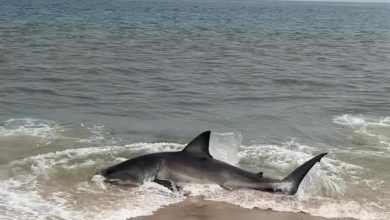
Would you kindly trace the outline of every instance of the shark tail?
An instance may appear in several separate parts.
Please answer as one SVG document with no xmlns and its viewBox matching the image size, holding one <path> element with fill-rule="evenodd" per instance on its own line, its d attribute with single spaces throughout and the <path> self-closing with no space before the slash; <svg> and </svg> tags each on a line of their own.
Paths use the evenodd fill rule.
<svg viewBox="0 0 390 220">
<path fill-rule="evenodd" d="M 327 153 L 323 153 L 314 157 L 297 168 L 280 182 L 283 184 L 288 184 L 289 186 L 287 190 L 281 190 L 284 192 L 290 195 L 294 195 L 297 191 L 300 184 L 303 179 L 313 166 L 318 162 L 320 162 L 321 158 L 328 154 Z"/>
</svg>

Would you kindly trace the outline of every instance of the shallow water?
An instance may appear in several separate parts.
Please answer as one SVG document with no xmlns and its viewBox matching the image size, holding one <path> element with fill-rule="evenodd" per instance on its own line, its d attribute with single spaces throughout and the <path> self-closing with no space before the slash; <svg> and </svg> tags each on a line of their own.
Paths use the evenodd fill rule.
<svg viewBox="0 0 390 220">
<path fill-rule="evenodd" d="M 151 183 L 133 190 L 106 186 L 94 173 L 114 163 L 149 152 L 177 150 L 203 130 L 212 130 L 212 155 L 255 172 L 264 171 L 266 175 L 282 177 L 318 152 L 329 152 L 328 156 L 308 174 L 295 198 L 245 190 L 228 192 L 216 186 L 188 186 L 186 190 L 193 195 L 202 195 L 209 199 L 225 201 L 250 208 L 255 207 L 286 211 L 302 211 L 325 217 L 352 217 L 360 219 L 390 219 L 390 184 L 390 67 L 388 63 L 390 56 L 390 4 L 232 1 L 119 1 L 16 1 L 0 1 L 0 219 L 11 219 L 118 219 L 150 213 L 163 205 L 180 201 L 184 198 Z"/>
</svg>

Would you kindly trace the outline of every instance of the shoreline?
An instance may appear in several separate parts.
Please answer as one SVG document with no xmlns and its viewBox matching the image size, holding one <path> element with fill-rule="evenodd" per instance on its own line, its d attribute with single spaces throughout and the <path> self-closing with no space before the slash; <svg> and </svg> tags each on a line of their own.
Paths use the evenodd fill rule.
<svg viewBox="0 0 390 220">
<path fill-rule="evenodd" d="M 196 197 L 190 197 L 181 202 L 163 207 L 155 211 L 153 215 L 130 218 L 127 220 L 235 220 L 239 219 L 248 220 L 258 220 L 262 219 L 269 220 L 342 220 L 355 220 L 351 218 L 329 218 L 314 216 L 304 213 L 281 212 L 270 210 L 252 209 L 248 209 L 235 205 L 223 202 L 217 201 L 206 200 Z"/>
</svg>

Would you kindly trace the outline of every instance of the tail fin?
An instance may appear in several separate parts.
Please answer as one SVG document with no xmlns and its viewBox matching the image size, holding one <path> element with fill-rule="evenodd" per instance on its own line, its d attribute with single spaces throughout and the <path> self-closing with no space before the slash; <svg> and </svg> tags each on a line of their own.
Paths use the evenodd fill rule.
<svg viewBox="0 0 390 220">
<path fill-rule="evenodd" d="M 297 168 L 290 174 L 281 181 L 283 183 L 287 183 L 291 184 L 291 187 L 286 193 L 293 195 L 296 193 L 301 182 L 306 175 L 315 164 L 320 161 L 322 157 L 324 157 L 328 153 L 324 153 L 317 156 L 306 162 Z"/>
</svg>

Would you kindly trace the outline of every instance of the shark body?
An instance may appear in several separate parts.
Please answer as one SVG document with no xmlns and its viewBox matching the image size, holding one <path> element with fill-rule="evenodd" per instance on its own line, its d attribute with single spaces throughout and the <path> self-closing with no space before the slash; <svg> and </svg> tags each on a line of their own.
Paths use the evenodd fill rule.
<svg viewBox="0 0 390 220">
<path fill-rule="evenodd" d="M 146 181 L 153 181 L 169 188 L 187 183 L 216 184 L 226 189 L 231 190 L 241 188 L 246 188 L 263 191 L 274 192 L 279 192 L 291 195 L 296 193 L 301 182 L 305 176 L 314 165 L 321 160 L 321 158 L 328 153 L 324 153 L 314 157 L 297 168 L 285 178 L 281 179 L 276 179 L 263 176 L 262 172 L 256 173 L 250 172 L 215 159 L 210 155 L 209 150 L 210 131 L 206 131 L 199 135 L 188 144 L 182 151 L 172 152 L 165 152 L 149 154 L 137 157 L 112 166 L 106 169 L 101 172 L 107 182 L 114 184 L 137 186 L 141 185 Z"/>
</svg>

